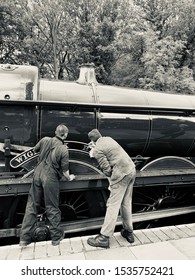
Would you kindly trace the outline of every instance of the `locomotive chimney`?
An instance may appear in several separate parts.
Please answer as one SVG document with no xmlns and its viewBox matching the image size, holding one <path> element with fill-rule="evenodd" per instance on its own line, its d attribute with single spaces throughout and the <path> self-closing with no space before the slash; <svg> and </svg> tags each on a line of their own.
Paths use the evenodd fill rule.
<svg viewBox="0 0 195 280">
<path fill-rule="evenodd" d="M 80 71 L 79 80 L 78 78 L 77 83 L 84 85 L 93 84 L 97 84 L 97 80 L 96 80 L 94 64 L 92 63 L 88 63 L 86 64 L 82 64 L 80 67 Z"/>
</svg>

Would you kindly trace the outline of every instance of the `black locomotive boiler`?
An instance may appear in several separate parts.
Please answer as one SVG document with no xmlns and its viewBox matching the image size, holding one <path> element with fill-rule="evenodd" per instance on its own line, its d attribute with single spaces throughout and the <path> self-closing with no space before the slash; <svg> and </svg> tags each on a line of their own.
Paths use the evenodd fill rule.
<svg viewBox="0 0 195 280">
<path fill-rule="evenodd" d="M 86 64 L 81 67 L 80 75 L 78 81 L 70 82 L 39 79 L 37 68 L 32 66 L 8 65 L 0 65 L 0 178 L 0 237 L 11 236 L 18 236 L 25 209 L 26 201 L 35 164 L 38 156 L 32 152 L 32 148 L 39 139 L 45 136 L 53 136 L 55 128 L 60 122 L 67 125 L 69 129 L 67 143 L 70 153 L 70 169 L 76 176 L 76 180 L 72 182 L 61 181 L 60 207 L 62 214 L 62 224 L 67 232 L 71 232 L 97 228 L 101 226 L 105 212 L 108 193 L 108 182 L 99 169 L 96 161 L 90 158 L 86 149 L 88 141 L 87 133 L 94 128 L 98 128 L 103 135 L 110 136 L 117 140 L 135 161 L 137 168 L 137 176 L 134 188 L 133 199 L 133 216 L 135 226 L 150 226 L 155 221 L 174 216 L 179 216 L 195 212 L 195 166 L 194 162 L 195 152 L 195 96 L 180 95 L 101 85 L 96 82 L 94 67 Z M 47 223 L 44 219 L 44 204 L 40 210 L 40 223 L 36 230 L 35 239 L 41 240 L 44 237 L 42 223 Z"/>
</svg>

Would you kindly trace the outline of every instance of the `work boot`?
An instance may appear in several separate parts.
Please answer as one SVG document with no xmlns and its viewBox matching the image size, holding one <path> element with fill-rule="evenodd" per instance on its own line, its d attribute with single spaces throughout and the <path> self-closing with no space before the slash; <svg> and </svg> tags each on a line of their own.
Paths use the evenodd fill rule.
<svg viewBox="0 0 195 280">
<path fill-rule="evenodd" d="M 88 237 L 87 243 L 91 246 L 96 247 L 109 248 L 109 237 L 105 236 L 101 234 L 97 235 L 94 239 L 93 237 L 89 238 Z"/>
<path fill-rule="evenodd" d="M 126 238 L 126 240 L 130 243 L 134 243 L 134 237 L 133 232 L 131 232 L 125 229 L 122 229 L 121 232 L 122 237 Z"/>
<path fill-rule="evenodd" d="M 64 235 L 60 236 L 62 237 L 57 240 L 52 240 L 51 242 L 52 246 L 58 246 L 60 243 L 65 237 L 65 233 L 62 234 Z"/>
<path fill-rule="evenodd" d="M 19 243 L 19 246 L 23 248 L 27 246 L 33 242 L 29 241 L 22 241 L 22 239 Z"/>
</svg>

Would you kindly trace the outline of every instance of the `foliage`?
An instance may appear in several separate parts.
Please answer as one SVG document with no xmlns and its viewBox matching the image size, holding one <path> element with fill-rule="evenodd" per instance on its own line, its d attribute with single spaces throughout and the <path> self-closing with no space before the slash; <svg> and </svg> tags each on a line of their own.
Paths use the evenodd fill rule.
<svg viewBox="0 0 195 280">
<path fill-rule="evenodd" d="M 71 80 L 78 78 L 78 66 L 83 63 L 91 62 L 95 64 L 99 83 L 158 90 L 194 94 L 195 62 L 195 0 L 61 0 L 7 0 L 0 3 L 0 63 L 29 64 L 38 65 L 42 77 Z"/>
<path fill-rule="evenodd" d="M 131 32 L 127 31 L 129 36 L 129 45 L 130 47 L 125 56 L 126 60 L 122 59 L 118 64 L 122 62 L 121 71 L 124 72 L 127 68 L 129 72 L 128 79 L 123 77 L 122 81 L 123 85 L 141 87 L 148 89 L 154 89 L 164 91 L 194 93 L 193 66 L 194 68 L 194 36 L 190 37 L 194 32 L 194 25 L 190 24 L 190 20 L 194 21 L 191 14 L 195 15 L 195 8 L 194 1 L 152 0 L 135 0 L 132 7 L 134 16 L 133 19 L 129 19 L 129 25 L 131 28 Z M 188 12 L 191 18 L 188 21 Z M 116 72 L 120 72 L 118 68 Z M 185 84 L 184 88 L 181 84 Z"/>
</svg>

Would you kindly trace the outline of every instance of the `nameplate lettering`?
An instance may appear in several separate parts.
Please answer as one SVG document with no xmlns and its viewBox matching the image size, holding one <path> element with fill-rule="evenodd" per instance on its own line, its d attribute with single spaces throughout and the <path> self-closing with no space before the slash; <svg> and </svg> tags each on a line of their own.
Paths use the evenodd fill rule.
<svg viewBox="0 0 195 280">
<path fill-rule="evenodd" d="M 34 152 L 34 148 L 31 148 L 27 150 L 14 157 L 10 162 L 10 166 L 13 168 L 17 168 L 28 162 L 34 158 L 36 158 L 38 155 L 39 154 Z"/>
</svg>

